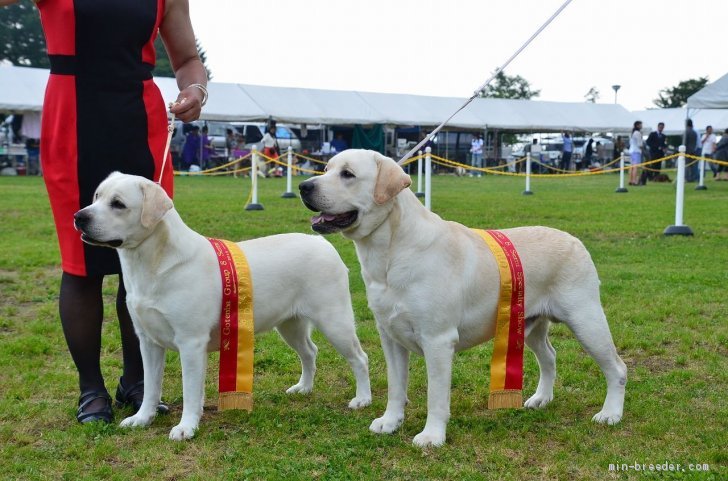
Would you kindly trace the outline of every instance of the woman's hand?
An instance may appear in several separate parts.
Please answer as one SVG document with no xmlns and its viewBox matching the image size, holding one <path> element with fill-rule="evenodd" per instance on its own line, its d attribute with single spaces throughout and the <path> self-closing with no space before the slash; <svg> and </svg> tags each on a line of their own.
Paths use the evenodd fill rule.
<svg viewBox="0 0 728 481">
<path fill-rule="evenodd" d="M 185 123 L 197 120 L 200 116 L 202 108 L 202 102 L 204 95 L 202 91 L 196 87 L 190 86 L 181 91 L 178 96 L 177 101 L 171 105 L 170 112 Z"/>
</svg>

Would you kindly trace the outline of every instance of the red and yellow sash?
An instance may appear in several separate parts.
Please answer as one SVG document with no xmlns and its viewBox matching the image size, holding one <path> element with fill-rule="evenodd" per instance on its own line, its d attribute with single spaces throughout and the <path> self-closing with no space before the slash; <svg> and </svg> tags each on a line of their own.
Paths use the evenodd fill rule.
<svg viewBox="0 0 728 481">
<path fill-rule="evenodd" d="M 521 408 L 523 404 L 522 398 L 524 334 L 525 326 L 525 284 L 523 270 L 517 251 L 506 235 L 496 230 L 488 230 L 472 229 L 482 237 L 495 256 L 500 272 L 500 290 L 496 321 L 495 343 L 491 363 L 490 395 L 488 402 L 488 409 L 511 408 Z"/>
<path fill-rule="evenodd" d="M 252 411 L 253 361 L 254 334 L 252 281 L 248 264 L 244 254 L 240 248 L 233 242 L 211 238 L 210 241 L 218 258 L 222 282 L 223 297 L 220 318 L 221 327 L 220 346 L 219 391 L 218 410 L 241 409 Z"/>
</svg>

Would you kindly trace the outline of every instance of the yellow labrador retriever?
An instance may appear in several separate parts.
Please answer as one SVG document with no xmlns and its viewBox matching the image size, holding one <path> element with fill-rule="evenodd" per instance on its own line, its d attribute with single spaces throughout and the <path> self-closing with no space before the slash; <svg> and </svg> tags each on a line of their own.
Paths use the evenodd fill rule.
<svg viewBox="0 0 728 481">
<path fill-rule="evenodd" d="M 451 372 L 454 353 L 480 344 L 493 337 L 499 288 L 499 273 L 495 258 L 480 236 L 461 224 L 446 221 L 424 208 L 409 188 L 410 178 L 393 160 L 370 150 L 346 150 L 329 160 L 325 175 L 300 183 L 301 199 L 309 209 L 321 213 L 312 218 L 312 228 L 319 233 L 339 232 L 354 241 L 366 288 L 369 305 L 375 316 L 387 365 L 388 381 L 388 403 L 383 416 L 373 421 L 369 429 L 378 433 L 392 433 L 403 422 L 407 393 L 409 351 L 425 356 L 428 381 L 428 413 L 425 428 L 413 439 L 417 446 L 437 446 L 445 443 L 450 401 Z M 543 407 L 552 400 L 555 375 L 555 352 L 548 338 L 550 321 L 566 323 L 600 367 L 607 379 L 607 395 L 601 411 L 592 418 L 595 422 L 613 424 L 622 418 L 627 371 L 615 348 L 600 300 L 598 275 L 590 256 L 581 242 L 569 234 L 546 227 L 523 227 L 503 230 L 517 248 L 525 275 L 526 344 L 534 351 L 541 369 L 537 392 L 524 403 L 529 408 Z"/>
<path fill-rule="evenodd" d="M 217 257 L 209 241 L 186 226 L 174 208 L 171 200 L 160 186 L 142 177 L 113 173 L 98 186 L 93 204 L 75 213 L 75 224 L 85 242 L 118 249 L 127 292 L 127 302 L 140 343 L 144 367 L 145 389 L 142 406 L 136 414 L 123 420 L 120 426 L 147 426 L 153 419 L 160 399 L 165 349 L 180 351 L 183 379 L 183 411 L 180 423 L 171 430 L 169 437 L 176 441 L 194 436 L 203 410 L 207 352 L 219 350 L 220 334 L 219 323 L 222 301 L 222 288 Z M 317 349 L 311 338 L 311 325 L 315 325 L 347 360 L 356 378 L 356 395 L 349 404 L 350 409 L 370 405 L 371 399 L 367 356 L 363 351 L 356 335 L 346 267 L 333 246 L 318 236 L 299 234 L 284 234 L 239 242 L 248 262 L 253 282 L 253 291 L 255 334 L 275 329 L 300 356 L 302 371 L 299 382 L 288 389 L 287 393 L 309 393 L 313 387 Z"/>
</svg>

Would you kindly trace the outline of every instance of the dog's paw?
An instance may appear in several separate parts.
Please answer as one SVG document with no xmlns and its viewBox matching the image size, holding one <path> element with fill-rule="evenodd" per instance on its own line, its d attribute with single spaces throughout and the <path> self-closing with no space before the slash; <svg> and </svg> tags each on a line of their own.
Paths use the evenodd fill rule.
<svg viewBox="0 0 728 481">
<path fill-rule="evenodd" d="M 402 424 L 403 420 L 403 416 L 389 416 L 385 413 L 382 417 L 375 419 L 371 424 L 369 428 L 372 432 L 376 433 L 385 434 L 391 434 Z"/>
<path fill-rule="evenodd" d="M 546 406 L 551 402 L 553 398 L 553 394 L 549 396 L 545 395 L 540 395 L 537 393 L 524 402 L 524 407 L 534 409 L 542 408 Z"/>
<path fill-rule="evenodd" d="M 305 385 L 299 382 L 295 385 L 292 386 L 286 390 L 287 395 L 288 394 L 293 394 L 297 393 L 302 394 L 309 394 L 311 393 L 313 389 L 313 385 Z"/>
<path fill-rule="evenodd" d="M 351 409 L 359 409 L 370 405 L 372 401 L 371 396 L 359 396 L 354 398 L 349 402 L 348 407 Z"/>
<path fill-rule="evenodd" d="M 176 441 L 182 441 L 187 439 L 191 439 L 194 435 L 196 430 L 196 426 L 184 425 L 180 423 L 171 430 L 169 434 L 169 439 Z"/>
<path fill-rule="evenodd" d="M 147 417 L 141 416 L 137 413 L 136 415 L 128 417 L 121 421 L 120 427 L 124 428 L 137 427 L 144 427 L 149 425 L 152 421 L 155 416 Z"/>
<path fill-rule="evenodd" d="M 613 425 L 619 423 L 622 417 L 622 413 L 616 412 L 610 412 L 602 410 L 593 417 L 591 421 L 602 424 Z"/>
<path fill-rule="evenodd" d="M 414 437 L 413 442 L 414 445 L 421 448 L 430 447 L 437 447 L 441 446 L 445 443 L 446 435 L 444 431 L 441 432 L 424 430 L 420 433 Z"/>
</svg>

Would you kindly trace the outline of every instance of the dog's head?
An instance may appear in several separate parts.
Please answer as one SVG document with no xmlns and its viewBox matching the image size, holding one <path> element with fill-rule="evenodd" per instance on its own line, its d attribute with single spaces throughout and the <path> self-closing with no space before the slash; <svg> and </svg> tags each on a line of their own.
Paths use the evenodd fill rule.
<svg viewBox="0 0 728 481">
<path fill-rule="evenodd" d="M 160 186 L 143 177 L 113 172 L 98 187 L 94 195 L 93 203 L 74 214 L 74 227 L 81 232 L 81 239 L 88 244 L 117 248 L 133 248 L 149 236 L 163 216 L 173 207 L 172 201 Z"/>
<path fill-rule="evenodd" d="M 364 237 L 381 224 L 391 210 L 394 198 L 411 184 L 411 179 L 394 160 L 373 151 L 351 149 L 336 155 L 329 160 L 324 175 L 302 182 L 299 186 L 303 203 L 311 210 L 320 213 L 311 219 L 313 230 L 323 234 L 341 232 L 348 237 Z"/>
</svg>

